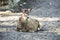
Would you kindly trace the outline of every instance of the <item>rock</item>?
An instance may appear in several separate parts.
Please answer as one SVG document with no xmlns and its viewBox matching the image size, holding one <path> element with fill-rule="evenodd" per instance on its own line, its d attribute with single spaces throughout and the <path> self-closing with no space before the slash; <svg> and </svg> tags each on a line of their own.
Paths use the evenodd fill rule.
<svg viewBox="0 0 60 40">
<path fill-rule="evenodd" d="M 8 3 L 9 0 L 0 0 L 0 6 L 3 6 L 8 5 L 9 1 Z"/>
<path fill-rule="evenodd" d="M 34 32 L 38 30 L 39 27 L 40 29 L 40 25 L 38 20 L 30 18 L 31 19 L 29 19 L 22 21 L 18 21 L 17 26 L 17 31 L 28 32 Z"/>
<path fill-rule="evenodd" d="M 15 5 L 16 7 L 19 0 L 0 0 L 0 10 L 10 10 L 14 8 L 15 8 Z"/>
</svg>

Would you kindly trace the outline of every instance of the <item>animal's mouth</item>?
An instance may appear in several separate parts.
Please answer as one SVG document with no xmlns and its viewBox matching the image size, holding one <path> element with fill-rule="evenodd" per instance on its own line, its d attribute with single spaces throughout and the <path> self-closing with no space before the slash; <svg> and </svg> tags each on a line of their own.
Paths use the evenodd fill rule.
<svg viewBox="0 0 60 40">
<path fill-rule="evenodd" d="M 9 4 L 9 0 L 0 0 L 0 6 L 5 6 Z"/>
</svg>

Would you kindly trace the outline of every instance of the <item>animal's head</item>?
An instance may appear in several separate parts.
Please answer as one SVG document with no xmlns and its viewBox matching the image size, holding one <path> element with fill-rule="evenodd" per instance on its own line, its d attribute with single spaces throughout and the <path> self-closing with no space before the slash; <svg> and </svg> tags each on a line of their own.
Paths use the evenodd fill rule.
<svg viewBox="0 0 60 40">
<path fill-rule="evenodd" d="M 30 9 L 22 9 L 22 12 L 28 15 L 29 15 L 29 12 L 31 12 L 32 8 L 28 8 Z"/>
</svg>

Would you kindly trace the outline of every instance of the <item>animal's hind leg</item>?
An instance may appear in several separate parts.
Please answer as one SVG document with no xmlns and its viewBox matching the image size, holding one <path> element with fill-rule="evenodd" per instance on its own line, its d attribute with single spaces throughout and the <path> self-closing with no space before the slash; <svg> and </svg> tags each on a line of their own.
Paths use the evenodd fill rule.
<svg viewBox="0 0 60 40">
<path fill-rule="evenodd" d="M 17 31 L 22 31 L 22 29 L 17 27 Z"/>
</svg>

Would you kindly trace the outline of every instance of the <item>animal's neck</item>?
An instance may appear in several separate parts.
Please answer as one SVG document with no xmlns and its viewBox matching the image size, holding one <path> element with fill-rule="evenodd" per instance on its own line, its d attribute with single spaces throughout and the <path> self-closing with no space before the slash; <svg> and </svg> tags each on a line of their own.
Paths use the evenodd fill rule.
<svg viewBox="0 0 60 40">
<path fill-rule="evenodd" d="M 23 15 L 22 18 L 22 20 L 26 20 L 27 18 L 28 17 Z"/>
</svg>

